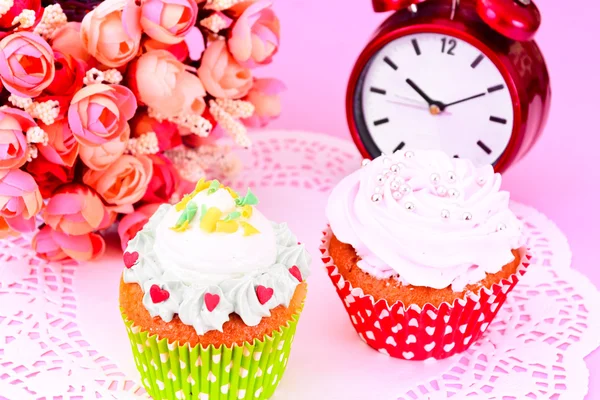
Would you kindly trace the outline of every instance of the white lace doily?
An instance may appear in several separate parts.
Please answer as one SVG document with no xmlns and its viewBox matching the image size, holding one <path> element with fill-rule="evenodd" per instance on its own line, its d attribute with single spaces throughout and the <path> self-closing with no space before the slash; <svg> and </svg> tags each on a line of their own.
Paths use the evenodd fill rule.
<svg viewBox="0 0 600 400">
<path fill-rule="evenodd" d="M 234 182 L 234 186 L 253 186 L 261 201 L 260 209 L 274 221 L 287 221 L 313 254 L 313 273 L 309 280 L 309 296 L 299 326 L 287 371 L 274 398 L 290 400 L 321 399 L 487 399 L 583 399 L 587 392 L 589 376 L 584 357 L 600 345 L 600 314 L 595 310 L 600 302 L 600 294 L 586 278 L 570 268 L 571 255 L 566 238 L 551 221 L 530 207 L 513 203 L 513 209 L 525 222 L 533 258 L 527 274 L 517 286 L 484 337 L 466 353 L 435 363 L 414 362 L 392 359 L 372 350 L 358 338 L 323 268 L 317 253 L 325 218 L 325 204 L 328 192 L 337 181 L 359 165 L 359 155 L 352 143 L 329 137 L 300 132 L 270 131 L 255 134 L 253 149 L 241 155 L 245 163 L 245 172 Z M 80 265 L 72 263 L 47 263 L 37 259 L 28 244 L 28 237 L 0 242 L 0 397 L 12 400 L 47 399 L 148 398 L 140 384 L 118 308 L 118 285 L 122 264 L 116 241 L 102 261 Z"/>
</svg>

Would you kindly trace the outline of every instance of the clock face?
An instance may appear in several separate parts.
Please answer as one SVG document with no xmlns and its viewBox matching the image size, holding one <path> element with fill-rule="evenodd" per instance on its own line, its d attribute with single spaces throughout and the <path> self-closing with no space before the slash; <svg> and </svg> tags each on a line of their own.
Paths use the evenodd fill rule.
<svg viewBox="0 0 600 400">
<path fill-rule="evenodd" d="M 458 38 L 438 33 L 419 33 L 401 37 L 388 43 L 371 59 L 362 75 L 360 84 L 355 94 L 355 115 L 359 115 L 357 124 L 364 143 L 371 154 L 390 153 L 405 148 L 431 148 L 440 149 L 453 156 L 472 159 L 477 165 L 494 164 L 503 153 L 508 145 L 513 130 L 514 118 L 513 102 L 507 84 L 498 68 L 481 50 Z"/>
</svg>

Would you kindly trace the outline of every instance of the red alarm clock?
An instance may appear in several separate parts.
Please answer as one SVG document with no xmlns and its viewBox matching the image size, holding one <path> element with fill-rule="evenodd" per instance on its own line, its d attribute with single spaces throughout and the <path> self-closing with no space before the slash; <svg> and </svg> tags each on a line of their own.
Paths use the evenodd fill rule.
<svg viewBox="0 0 600 400">
<path fill-rule="evenodd" d="M 497 171 L 502 171 L 526 154 L 543 131 L 550 105 L 550 80 L 544 59 L 537 45 L 532 39 L 541 22 L 540 14 L 534 3 L 529 0 L 373 0 L 375 11 L 396 11 L 379 28 L 358 59 L 350 78 L 346 103 L 348 123 L 354 140 L 364 157 L 371 158 L 405 148 L 438 148 L 455 157 L 469 158 L 479 165 L 492 163 Z"/>
</svg>

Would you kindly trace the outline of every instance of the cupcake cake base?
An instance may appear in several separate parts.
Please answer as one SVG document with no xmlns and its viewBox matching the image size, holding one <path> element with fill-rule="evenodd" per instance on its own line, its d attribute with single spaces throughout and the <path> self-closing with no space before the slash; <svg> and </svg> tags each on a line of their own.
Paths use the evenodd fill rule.
<svg viewBox="0 0 600 400">
<path fill-rule="evenodd" d="M 443 359 L 464 351 L 484 333 L 506 299 L 507 294 L 512 290 L 526 270 L 530 256 L 524 251 L 520 250 L 521 261 L 513 273 L 488 287 L 482 286 L 478 292 L 468 292 L 464 297 L 458 298 L 451 302 L 442 302 L 436 306 L 429 303 L 420 305 L 412 303 L 408 308 L 399 300 L 390 305 L 386 299 L 375 300 L 373 296 L 365 294 L 362 288 L 354 286 L 340 274 L 339 269 L 334 262 L 329 250 L 333 235 L 329 227 L 323 231 L 322 244 L 320 248 L 322 259 L 332 282 L 350 317 L 352 323 L 360 338 L 370 346 L 382 353 L 398 358 L 409 360 Z"/>
</svg>

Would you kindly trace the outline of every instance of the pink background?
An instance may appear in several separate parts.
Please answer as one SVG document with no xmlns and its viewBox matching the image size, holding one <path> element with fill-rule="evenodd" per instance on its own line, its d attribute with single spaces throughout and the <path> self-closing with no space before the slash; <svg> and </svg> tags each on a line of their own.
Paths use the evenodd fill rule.
<svg viewBox="0 0 600 400">
<path fill-rule="evenodd" d="M 546 58 L 552 80 L 553 96 L 551 113 L 544 135 L 532 151 L 504 175 L 504 187 L 512 192 L 512 198 L 536 208 L 555 221 L 568 237 L 574 254 L 573 266 L 587 275 L 596 286 L 600 286 L 600 270 L 593 251 L 600 243 L 600 203 L 596 197 L 600 190 L 600 172 L 593 160 L 598 159 L 600 148 L 600 97 L 600 26 L 598 22 L 600 3 L 592 0 L 569 1 L 538 0 L 537 4 L 543 14 L 543 23 L 537 40 Z M 275 7 L 282 21 L 283 32 L 282 47 L 273 65 L 257 71 L 257 75 L 279 77 L 287 84 L 288 90 L 284 96 L 284 114 L 271 127 L 316 131 L 343 138 L 349 138 L 345 117 L 344 100 L 347 80 L 355 60 L 372 33 L 386 16 L 372 12 L 370 0 L 280 0 L 275 2 Z M 600 398 L 600 350 L 587 358 L 591 373 L 589 398 Z"/>
</svg>

